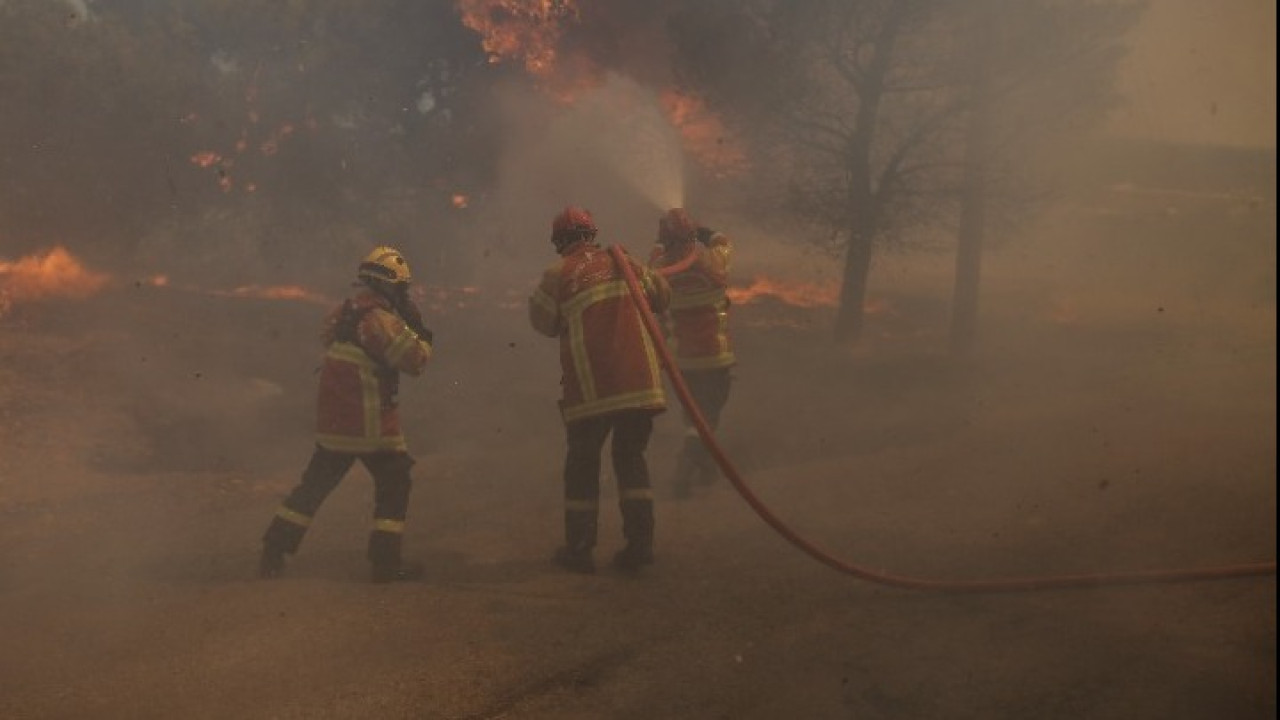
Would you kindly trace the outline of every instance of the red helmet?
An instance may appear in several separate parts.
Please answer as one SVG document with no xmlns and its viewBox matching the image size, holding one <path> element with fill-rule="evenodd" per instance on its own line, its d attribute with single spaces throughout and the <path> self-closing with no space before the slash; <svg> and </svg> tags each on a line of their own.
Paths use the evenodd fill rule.
<svg viewBox="0 0 1280 720">
<path fill-rule="evenodd" d="M 573 232 L 578 233 L 594 233 L 598 230 L 591 215 L 587 210 L 573 206 L 567 206 L 553 219 L 552 230 L 553 234 Z"/>
<path fill-rule="evenodd" d="M 562 252 L 566 249 L 580 240 L 593 238 L 598 230 L 591 215 L 587 210 L 573 206 L 568 206 L 553 219 L 551 241 L 557 252 Z"/>
<path fill-rule="evenodd" d="M 696 236 L 699 226 L 684 208 L 672 208 L 665 213 L 659 221 L 659 242 L 664 245 L 676 244 L 693 240 Z"/>
</svg>

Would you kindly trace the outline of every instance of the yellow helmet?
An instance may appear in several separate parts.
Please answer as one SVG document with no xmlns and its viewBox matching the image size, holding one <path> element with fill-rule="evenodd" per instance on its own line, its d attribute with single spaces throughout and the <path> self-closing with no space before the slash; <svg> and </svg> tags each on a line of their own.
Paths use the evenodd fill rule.
<svg viewBox="0 0 1280 720">
<path fill-rule="evenodd" d="M 408 283 L 411 279 L 410 269 L 402 254 L 397 249 L 387 246 L 379 246 L 369 253 L 361 263 L 358 270 L 357 277 L 362 280 L 377 280 L 394 284 Z"/>
</svg>

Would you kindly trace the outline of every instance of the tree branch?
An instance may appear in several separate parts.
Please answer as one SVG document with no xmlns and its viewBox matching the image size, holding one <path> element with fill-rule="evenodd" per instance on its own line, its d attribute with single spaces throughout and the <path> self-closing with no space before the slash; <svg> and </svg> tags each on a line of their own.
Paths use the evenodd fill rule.
<svg viewBox="0 0 1280 720">
<path fill-rule="evenodd" d="M 890 193 L 901 179 L 901 167 L 913 149 L 923 142 L 940 126 L 946 121 L 957 115 L 968 107 L 971 99 L 966 95 L 955 99 L 917 125 L 894 150 L 880 174 L 877 186 L 877 193 Z"/>
</svg>

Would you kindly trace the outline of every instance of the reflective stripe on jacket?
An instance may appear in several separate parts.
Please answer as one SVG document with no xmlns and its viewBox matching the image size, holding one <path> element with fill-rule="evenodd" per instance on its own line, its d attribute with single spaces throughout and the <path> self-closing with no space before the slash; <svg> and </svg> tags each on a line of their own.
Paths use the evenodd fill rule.
<svg viewBox="0 0 1280 720">
<path fill-rule="evenodd" d="M 683 371 L 729 367 L 736 363 L 729 332 L 729 302 L 727 293 L 731 246 L 729 239 L 721 233 L 715 233 L 708 244 L 692 242 L 687 255 L 672 258 L 660 244 L 650 255 L 650 266 L 661 275 L 665 267 L 671 270 L 666 276 L 671 288 L 671 301 L 665 325 L 677 364 Z"/>
<path fill-rule="evenodd" d="M 562 375 L 561 411 L 565 423 L 624 409 L 665 410 L 665 399 L 657 351 L 629 294 L 626 280 L 611 254 L 594 243 L 584 241 L 566 251 L 559 261 L 547 269 L 529 301 L 530 324 L 541 334 L 559 338 Z M 670 295 L 668 283 L 628 257 L 654 312 L 661 313 L 667 308 Z"/>
<path fill-rule="evenodd" d="M 397 406 L 399 373 L 420 376 L 431 356 L 431 345 L 417 336 L 390 308 L 390 302 L 367 289 L 351 300 L 357 317 L 353 342 L 338 341 L 338 325 L 343 315 L 343 306 L 336 307 L 327 317 L 322 338 L 327 348 L 320 373 L 317 406 L 317 444 L 331 450 L 356 453 L 407 450 Z"/>
</svg>

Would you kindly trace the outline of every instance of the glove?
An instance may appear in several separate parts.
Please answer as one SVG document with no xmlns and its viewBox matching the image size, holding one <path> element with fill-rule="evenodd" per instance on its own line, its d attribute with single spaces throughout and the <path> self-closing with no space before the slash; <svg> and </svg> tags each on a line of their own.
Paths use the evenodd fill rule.
<svg viewBox="0 0 1280 720">
<path fill-rule="evenodd" d="M 696 240 L 706 246 L 708 247 L 715 233 L 711 228 L 705 227 L 698 227 L 696 234 Z"/>
<path fill-rule="evenodd" d="M 433 333 L 425 325 L 420 311 L 410 298 L 403 296 L 396 304 L 396 312 L 411 330 L 423 340 L 429 344 L 433 341 Z"/>
</svg>

